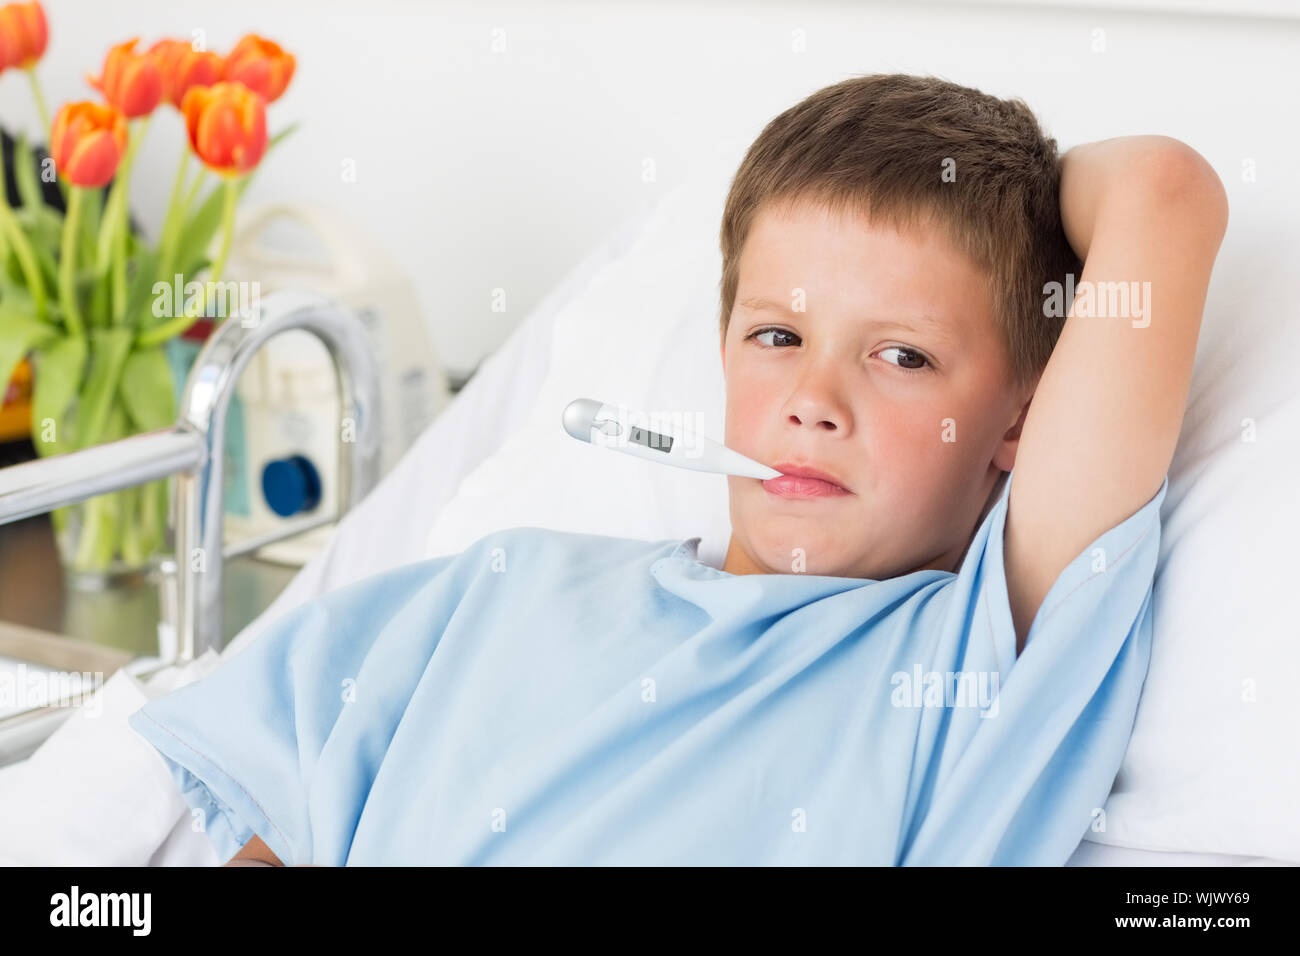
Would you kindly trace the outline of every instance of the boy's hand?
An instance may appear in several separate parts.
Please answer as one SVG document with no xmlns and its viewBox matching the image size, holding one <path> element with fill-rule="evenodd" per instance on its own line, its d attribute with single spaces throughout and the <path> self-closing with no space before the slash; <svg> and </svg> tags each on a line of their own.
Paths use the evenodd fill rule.
<svg viewBox="0 0 1300 956">
<path fill-rule="evenodd" d="M 1157 493 L 1167 473 L 1182 424 L 1211 269 L 1226 229 L 1228 210 L 1225 189 L 1209 163 L 1186 144 L 1164 136 L 1133 136 L 1076 146 L 1062 156 L 1060 205 L 1066 237 L 1084 262 L 1074 301 L 1057 344 L 1039 380 L 1020 437 L 1004 535 L 1007 583 L 1019 654 L 1046 594 L 1063 569 L 1100 535 L 1135 513 Z"/>
</svg>

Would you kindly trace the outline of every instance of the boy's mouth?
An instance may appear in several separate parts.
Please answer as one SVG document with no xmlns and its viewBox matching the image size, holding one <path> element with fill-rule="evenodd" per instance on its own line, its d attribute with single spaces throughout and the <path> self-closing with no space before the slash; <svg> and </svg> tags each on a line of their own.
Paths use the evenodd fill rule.
<svg viewBox="0 0 1300 956">
<path fill-rule="evenodd" d="M 762 484 L 765 490 L 769 493 L 782 498 L 804 498 L 837 497 L 852 494 L 850 490 L 843 486 L 835 476 L 818 469 L 786 463 L 778 463 L 771 466 L 782 473 L 780 477 L 764 480 Z"/>
</svg>

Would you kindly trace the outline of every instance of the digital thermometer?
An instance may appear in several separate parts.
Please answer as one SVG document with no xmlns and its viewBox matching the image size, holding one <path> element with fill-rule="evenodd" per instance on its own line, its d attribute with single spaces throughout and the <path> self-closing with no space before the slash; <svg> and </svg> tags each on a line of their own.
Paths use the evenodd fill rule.
<svg viewBox="0 0 1300 956">
<path fill-rule="evenodd" d="M 618 407 L 587 398 L 578 398 L 567 404 L 562 415 L 562 423 L 566 432 L 576 439 L 659 463 L 699 471 L 765 479 L 780 477 L 781 473 L 703 436 L 672 434 L 662 429 L 651 430 L 631 423 L 626 416 L 620 416 Z M 647 416 L 639 416 L 640 420 L 648 421 Z"/>
</svg>

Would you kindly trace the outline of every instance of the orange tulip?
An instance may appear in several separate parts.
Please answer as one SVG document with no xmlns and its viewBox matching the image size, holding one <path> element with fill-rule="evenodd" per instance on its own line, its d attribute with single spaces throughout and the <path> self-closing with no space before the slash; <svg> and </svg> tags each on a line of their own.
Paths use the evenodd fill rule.
<svg viewBox="0 0 1300 956">
<path fill-rule="evenodd" d="M 102 78 L 97 80 L 88 73 L 87 78 L 91 85 L 102 92 L 107 100 L 116 107 L 129 119 L 147 115 L 156 108 L 162 96 L 162 77 L 156 58 L 147 54 L 135 53 L 133 49 L 139 38 L 134 38 L 110 48 L 105 61 Z"/>
<path fill-rule="evenodd" d="M 209 87 L 195 86 L 189 90 L 183 101 L 181 110 L 185 118 L 188 136 L 194 151 L 207 166 L 220 174 L 229 176 L 243 173 L 255 167 L 267 149 L 266 102 L 260 94 L 239 83 L 221 82 Z"/>
<path fill-rule="evenodd" d="M 175 39 L 163 39 L 155 43 L 148 52 L 158 64 L 162 80 L 162 99 L 171 103 L 179 110 L 185 94 L 192 86 L 210 86 L 220 80 L 223 67 L 223 60 L 218 54 L 208 51 L 196 51 L 189 42 Z"/>
<path fill-rule="evenodd" d="M 223 80 L 241 83 L 263 96 L 267 103 L 273 102 L 281 96 L 292 78 L 295 67 L 295 58 L 273 42 L 254 34 L 248 34 L 239 41 L 225 60 Z"/>
<path fill-rule="evenodd" d="M 44 10 L 40 3 L 34 1 L 25 3 L 12 3 L 0 8 L 0 69 L 12 66 L 28 68 L 35 64 L 43 55 L 48 43 L 48 29 Z"/>
<path fill-rule="evenodd" d="M 114 107 L 87 101 L 66 104 L 60 108 L 52 124 L 51 153 L 58 173 L 74 185 L 95 188 L 103 187 L 113 178 L 127 146 L 127 125 L 125 116 Z"/>
</svg>

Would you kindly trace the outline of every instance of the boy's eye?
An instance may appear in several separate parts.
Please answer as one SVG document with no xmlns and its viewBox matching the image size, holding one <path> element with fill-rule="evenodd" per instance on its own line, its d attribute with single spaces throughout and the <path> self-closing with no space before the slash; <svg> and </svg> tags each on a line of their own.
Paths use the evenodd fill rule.
<svg viewBox="0 0 1300 956">
<path fill-rule="evenodd" d="M 905 347 L 891 346 L 881 350 L 880 354 L 892 351 L 900 353 L 903 357 L 903 363 L 918 363 L 916 364 L 902 364 L 898 366 L 908 371 L 923 371 L 930 366 L 929 360 L 918 351 Z"/>
<path fill-rule="evenodd" d="M 798 336 L 788 330 L 771 327 L 756 330 L 747 336 L 748 339 L 759 339 L 760 343 L 769 347 L 779 347 L 776 342 L 769 342 L 763 341 L 758 337 L 766 335 L 781 336 L 786 336 L 785 344 L 791 344 L 788 340 L 793 339 L 798 340 Z"/>
<path fill-rule="evenodd" d="M 778 348 L 795 344 L 800 341 L 799 336 L 788 330 L 775 327 L 766 327 L 758 329 L 746 336 L 746 339 L 755 339 L 767 348 Z M 905 371 L 914 372 L 921 372 L 933 369 L 933 366 L 927 358 L 917 350 L 900 346 L 889 346 L 875 354 L 883 354 L 891 351 L 899 353 L 900 361 L 892 363 Z M 773 341 L 764 341 L 761 336 L 773 336 Z"/>
</svg>

